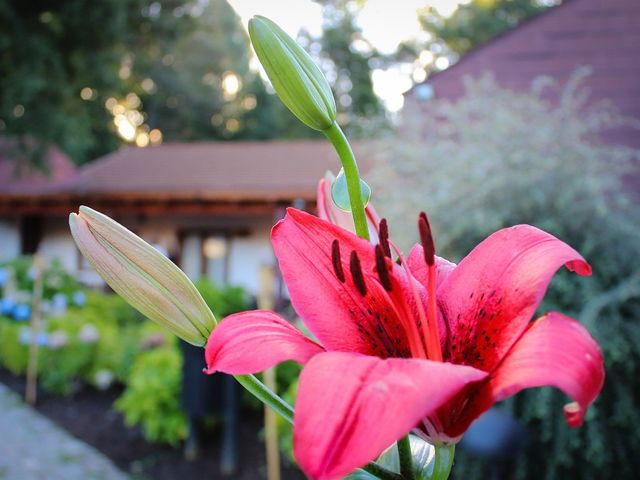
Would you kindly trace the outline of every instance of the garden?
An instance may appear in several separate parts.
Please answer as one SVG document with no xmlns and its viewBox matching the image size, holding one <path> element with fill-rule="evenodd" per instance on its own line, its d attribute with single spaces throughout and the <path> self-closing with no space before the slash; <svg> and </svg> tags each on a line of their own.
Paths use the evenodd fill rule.
<svg viewBox="0 0 640 480">
<path fill-rule="evenodd" d="M 431 5 L 411 12 L 420 34 L 397 42 L 394 53 L 383 53 L 364 37 L 367 3 L 346 0 L 316 1 L 324 23 L 319 38 L 302 29 L 296 39 L 268 17 L 251 14 L 246 33 L 239 24 L 242 1 L 177 2 L 175 8 L 134 0 L 111 25 L 137 46 L 110 39 L 100 57 L 106 68 L 79 90 L 85 121 L 61 108 L 59 133 L 34 121 L 32 131 L 22 130 L 25 105 L 17 104 L 0 127 L 21 136 L 15 145 L 28 145 L 30 169 L 43 160 L 30 139 L 52 135 L 79 165 L 103 154 L 98 168 L 79 169 L 36 193 L 0 182 L 2 238 L 12 240 L 0 264 L 0 380 L 40 414 L 100 452 L 134 480 L 213 477 L 330 480 L 633 479 L 638 473 L 640 362 L 640 220 L 638 119 L 621 99 L 625 88 L 611 88 L 611 77 L 629 74 L 594 54 L 593 66 L 580 66 L 580 52 L 562 50 L 572 28 L 557 36 L 556 19 L 565 27 L 582 14 L 588 0 L 541 2 L 532 0 L 456 1 L 450 12 Z M 228 173 L 234 186 L 216 190 L 191 160 L 230 142 L 262 173 L 252 178 L 233 154 L 203 165 L 218 180 Z M 110 169 L 123 152 L 133 152 L 129 165 L 150 183 L 119 191 Z M 296 146 L 303 169 L 285 163 L 282 174 L 272 165 L 283 158 L 254 154 L 280 143 Z M 331 152 L 334 170 L 309 175 L 307 154 L 322 144 Z M 153 178 L 149 169 L 167 160 L 174 171 L 195 168 L 191 183 Z M 59 33 L 77 15 L 37 11 L 37 21 Z M 396 105 L 383 77 L 395 73 L 390 85 L 403 100 Z M 139 163 L 145 148 L 156 163 Z M 241 278 L 247 290 L 230 283 Z M 83 127 L 87 142 L 76 141 Z"/>
<path fill-rule="evenodd" d="M 176 478 L 181 475 L 192 476 L 203 469 L 213 472 L 220 470 L 220 427 L 222 412 L 205 419 L 206 434 L 199 457 L 186 462 L 182 448 L 188 432 L 188 418 L 180 404 L 183 356 L 177 338 L 144 317 L 117 295 L 88 289 L 82 286 L 55 261 L 42 269 L 42 320 L 34 336 L 31 322 L 34 286 L 38 273 L 33 257 L 22 257 L 0 266 L 0 380 L 22 396 L 25 390 L 31 343 L 37 343 L 38 410 L 83 440 L 102 451 L 125 471 L 146 478 Z M 264 466 L 264 448 L 260 440 L 264 426 L 260 405 L 247 394 L 242 402 L 238 432 L 243 466 L 240 478 L 255 478 Z M 203 279 L 197 285 L 203 297 L 219 316 L 247 309 L 249 298 L 245 291 L 237 287 L 218 287 Z M 284 466 L 285 478 L 301 478 L 293 466 Z M 296 372 L 287 373 L 284 367 L 280 379 L 281 384 L 290 383 Z"/>
</svg>

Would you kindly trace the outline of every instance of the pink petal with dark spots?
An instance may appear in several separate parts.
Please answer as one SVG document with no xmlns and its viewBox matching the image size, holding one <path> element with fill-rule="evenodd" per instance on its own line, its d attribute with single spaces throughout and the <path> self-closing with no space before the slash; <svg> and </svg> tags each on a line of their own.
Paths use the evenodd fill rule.
<svg viewBox="0 0 640 480">
<path fill-rule="evenodd" d="M 553 236 L 527 224 L 498 231 L 479 244 L 449 275 L 437 290 L 440 308 L 449 326 L 450 338 L 448 355 L 444 358 L 456 363 L 467 364 L 488 371 L 492 370 L 500 361 L 526 328 L 545 292 L 548 284 L 556 270 L 563 265 L 581 275 L 590 275 L 591 268 L 578 252 Z"/>
</svg>

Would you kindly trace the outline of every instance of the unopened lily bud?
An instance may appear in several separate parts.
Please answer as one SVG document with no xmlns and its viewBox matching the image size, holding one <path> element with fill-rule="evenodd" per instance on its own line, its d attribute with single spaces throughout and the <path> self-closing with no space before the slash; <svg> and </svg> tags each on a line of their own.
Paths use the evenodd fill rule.
<svg viewBox="0 0 640 480">
<path fill-rule="evenodd" d="M 182 339 L 192 344 L 202 346 L 215 326 L 216 319 L 193 284 L 179 268 L 152 246 L 110 218 L 85 206 L 81 206 L 79 214 L 71 213 L 69 220 L 72 235 L 81 252 L 110 287 L 130 304 L 150 319 L 169 330 Z"/>
<path fill-rule="evenodd" d="M 299 45 L 271 20 L 261 16 L 254 16 L 249 23 L 249 32 L 254 49 L 270 80 L 275 90 L 285 105 L 304 123 L 311 128 L 322 131 L 330 127 L 335 122 L 336 104 L 330 87 L 325 77 L 307 53 Z"/>
</svg>

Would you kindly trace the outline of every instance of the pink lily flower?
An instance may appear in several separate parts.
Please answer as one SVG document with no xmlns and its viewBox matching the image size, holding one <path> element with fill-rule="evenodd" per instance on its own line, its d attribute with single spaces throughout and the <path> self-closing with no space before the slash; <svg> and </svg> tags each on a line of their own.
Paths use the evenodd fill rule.
<svg viewBox="0 0 640 480">
<path fill-rule="evenodd" d="M 248 374 L 258 372 L 288 359 L 305 365 L 300 377 L 294 422 L 294 455 L 309 478 L 324 480 L 340 478 L 375 458 L 387 447 L 410 431 L 437 445 L 457 442 L 474 419 L 497 402 L 527 387 L 554 385 L 574 400 L 565 409 L 566 422 L 573 427 L 581 425 L 586 408 L 595 400 L 604 382 L 603 358 L 597 344 L 582 325 L 563 314 L 552 312 L 531 320 L 553 274 L 563 265 L 580 275 L 590 275 L 591 267 L 573 248 L 535 227 L 522 225 L 498 231 L 482 242 L 457 266 L 434 255 L 434 245 L 426 216 L 421 214 L 419 224 L 421 244 L 414 247 L 405 261 L 397 252 L 397 263 L 393 258 L 385 220 L 379 222 L 377 244 L 366 241 L 339 226 L 291 208 L 284 219 L 273 228 L 271 240 L 295 309 L 317 340 L 312 341 L 272 311 L 250 311 L 226 317 L 211 334 L 205 352 L 209 373 Z"/>
</svg>

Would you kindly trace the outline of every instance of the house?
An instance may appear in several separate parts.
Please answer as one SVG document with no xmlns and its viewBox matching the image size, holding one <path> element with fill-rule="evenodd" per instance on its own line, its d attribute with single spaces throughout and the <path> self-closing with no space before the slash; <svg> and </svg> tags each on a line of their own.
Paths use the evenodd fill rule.
<svg viewBox="0 0 640 480">
<path fill-rule="evenodd" d="M 405 97 L 405 110 L 415 112 L 426 112 L 430 98 L 456 99 L 464 92 L 463 81 L 466 77 L 476 78 L 489 71 L 501 86 L 517 90 L 529 90 L 534 79 L 540 76 L 549 76 L 562 84 L 580 67 L 589 66 L 593 73 L 584 81 L 593 101 L 608 99 L 625 116 L 640 121 L 640 2 L 636 0 L 564 0 L 561 5 L 551 8 L 467 53 L 459 62 L 441 72 L 432 75 L 423 83 L 413 88 Z M 628 127 L 618 129 L 607 136 L 607 140 L 640 148 L 640 129 Z"/>
<path fill-rule="evenodd" d="M 48 182 L 39 172 L 18 180 L 8 175 L 8 162 L 0 160 L 3 175 L 0 183 L 0 261 L 39 251 L 48 259 L 58 258 L 85 283 L 100 282 L 73 245 L 68 226 L 68 214 L 84 204 L 109 215 L 167 254 L 192 278 L 204 276 L 214 281 L 241 285 L 256 294 L 258 286 L 258 270 L 262 264 L 274 264 L 269 235 L 272 226 L 284 213 L 284 208 L 292 205 L 313 210 L 318 181 L 328 169 L 338 172 L 339 161 L 331 145 L 325 141 L 237 142 L 171 143 L 149 148 L 127 148 L 103 157 L 76 171 L 64 156 L 56 151 Z"/>
</svg>

